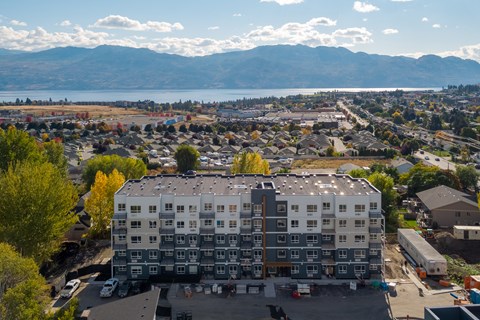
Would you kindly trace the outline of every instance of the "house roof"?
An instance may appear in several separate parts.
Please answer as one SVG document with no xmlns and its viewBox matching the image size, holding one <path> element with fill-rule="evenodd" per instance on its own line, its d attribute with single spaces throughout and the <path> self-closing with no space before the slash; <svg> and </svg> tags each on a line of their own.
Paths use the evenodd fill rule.
<svg viewBox="0 0 480 320">
<path fill-rule="evenodd" d="M 442 185 L 437 187 L 433 188 L 417 193 L 418 197 L 429 210 L 432 210 L 446 206 L 460 202 L 463 202 L 471 205 L 477 207 L 478 205 L 477 203 L 470 199 L 468 194 L 462 192 L 452 188 Z"/>
</svg>

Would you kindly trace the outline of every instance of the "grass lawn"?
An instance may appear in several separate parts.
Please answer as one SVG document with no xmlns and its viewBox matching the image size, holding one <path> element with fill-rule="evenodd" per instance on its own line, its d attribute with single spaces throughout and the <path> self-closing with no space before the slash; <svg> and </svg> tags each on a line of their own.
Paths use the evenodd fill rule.
<svg viewBox="0 0 480 320">
<path fill-rule="evenodd" d="M 416 228 L 418 227 L 417 222 L 416 220 L 403 220 L 403 225 L 408 228 Z"/>
</svg>

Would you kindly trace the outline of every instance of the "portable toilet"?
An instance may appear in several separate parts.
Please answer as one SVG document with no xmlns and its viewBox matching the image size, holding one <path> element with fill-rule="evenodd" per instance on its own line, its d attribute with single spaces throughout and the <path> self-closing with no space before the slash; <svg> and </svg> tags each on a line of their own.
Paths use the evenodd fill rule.
<svg viewBox="0 0 480 320">
<path fill-rule="evenodd" d="M 468 276 L 464 278 L 464 287 L 467 291 L 468 290 L 475 288 L 480 289 L 480 277 L 479 275 L 476 275 L 472 276 Z"/>
<path fill-rule="evenodd" d="M 473 304 L 480 304 L 480 290 L 475 288 L 470 290 L 470 299 Z"/>
</svg>

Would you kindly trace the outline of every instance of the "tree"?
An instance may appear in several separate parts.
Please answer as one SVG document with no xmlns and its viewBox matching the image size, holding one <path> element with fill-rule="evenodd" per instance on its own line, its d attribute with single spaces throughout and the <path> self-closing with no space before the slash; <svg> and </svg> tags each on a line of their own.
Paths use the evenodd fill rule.
<svg viewBox="0 0 480 320">
<path fill-rule="evenodd" d="M 442 122 L 440 116 L 436 114 L 433 114 L 431 117 L 430 121 L 428 125 L 428 129 L 436 131 L 437 130 L 441 130 L 442 128 Z"/>
<path fill-rule="evenodd" d="M 243 152 L 243 153 L 235 155 L 231 169 L 232 174 L 249 173 L 266 174 L 270 174 L 270 169 L 269 164 L 267 160 L 262 159 L 261 155 L 257 153 L 248 152 Z"/>
<path fill-rule="evenodd" d="M 47 288 L 45 285 L 45 280 L 38 274 L 38 268 L 33 259 L 22 257 L 19 253 L 15 251 L 14 247 L 5 243 L 0 243 L 0 319 L 41 319 L 44 313 L 44 309 L 48 301 Z"/>
<path fill-rule="evenodd" d="M 185 124 L 181 124 L 183 125 L 180 125 L 179 130 L 179 132 L 186 133 L 188 130 Z"/>
<path fill-rule="evenodd" d="M 408 186 L 408 194 L 413 197 L 418 192 L 426 190 L 440 185 L 444 185 L 456 189 L 460 189 L 460 182 L 458 177 L 449 170 L 442 170 L 435 166 L 427 166 L 421 163 L 417 163 L 407 173 L 400 175 L 400 183 Z"/>
<path fill-rule="evenodd" d="M 33 137 L 30 137 L 26 132 L 19 130 L 14 127 L 10 127 L 5 131 L 0 128 L 0 171 L 4 171 L 8 169 L 9 164 L 27 160 L 30 161 L 37 161 L 41 159 L 41 155 L 36 142 Z"/>
<path fill-rule="evenodd" d="M 366 178 L 368 177 L 368 173 L 365 169 L 359 168 L 355 169 L 354 169 L 348 172 L 349 175 L 354 178 Z"/>
<path fill-rule="evenodd" d="M 121 173 L 122 173 L 126 180 L 131 179 L 139 179 L 147 173 L 146 164 L 141 159 L 125 158 L 115 155 L 109 155 L 105 156 L 98 156 L 88 161 L 82 175 L 82 179 L 86 184 L 88 191 L 94 182 L 98 170 L 101 171 L 105 174 L 110 174 L 115 169 Z"/>
<path fill-rule="evenodd" d="M 180 145 L 176 150 L 174 157 L 177 163 L 177 168 L 179 172 L 184 173 L 190 170 L 194 170 L 199 166 L 198 160 L 200 156 L 199 152 L 196 149 L 189 145 Z"/>
<path fill-rule="evenodd" d="M 64 154 L 64 148 L 62 144 L 55 141 L 51 141 L 43 143 L 43 150 L 47 161 L 51 163 L 58 168 L 60 172 L 66 175 L 67 171 L 67 164 L 68 166 L 67 160 Z"/>
<path fill-rule="evenodd" d="M 382 194 L 382 209 L 388 214 L 391 212 L 395 205 L 398 196 L 397 192 L 393 189 L 394 185 L 394 179 L 384 173 L 379 172 L 375 172 L 369 176 L 368 179 L 372 185 L 379 190 Z"/>
<path fill-rule="evenodd" d="M 114 193 L 122 186 L 125 181 L 125 177 L 115 169 L 108 176 L 99 170 L 96 175 L 95 182 L 91 189 L 90 195 L 85 202 L 85 209 L 92 218 L 92 222 L 90 230 L 91 234 L 95 236 L 103 237 L 107 235 L 108 230 L 114 211 Z"/>
<path fill-rule="evenodd" d="M 72 183 L 65 178 L 63 174 L 51 164 L 46 162 L 36 165 L 24 162 L 14 167 L 10 166 L 7 171 L 0 173 L 0 241 L 10 243 L 25 256 L 32 257 L 39 264 L 45 261 L 57 250 L 64 235 L 76 221 L 77 217 L 73 211 L 78 199 L 76 190 Z"/>
<path fill-rule="evenodd" d="M 469 166 L 458 165 L 456 168 L 455 172 L 458 178 L 463 189 L 465 190 L 471 187 L 476 189 L 479 176 L 474 166 Z"/>
</svg>

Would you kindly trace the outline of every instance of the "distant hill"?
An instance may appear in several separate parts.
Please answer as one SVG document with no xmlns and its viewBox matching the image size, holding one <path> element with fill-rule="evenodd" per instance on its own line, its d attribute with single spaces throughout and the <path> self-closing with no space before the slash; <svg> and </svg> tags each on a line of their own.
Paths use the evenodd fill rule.
<svg viewBox="0 0 480 320">
<path fill-rule="evenodd" d="M 18 90 L 41 89 L 51 90 L 124 89 L 191 89 L 214 88 L 279 88 L 354 87 L 440 87 L 452 84 L 480 82 L 480 64 L 474 61 L 452 57 L 442 58 L 432 55 L 424 56 L 418 59 L 361 53 L 354 53 L 344 48 L 276 45 L 258 47 L 253 50 L 224 53 L 201 57 L 185 57 L 177 55 L 156 53 L 150 50 L 111 46 L 102 46 L 92 49 L 69 47 L 52 49 L 34 53 L 0 51 L 0 90 Z"/>
</svg>

